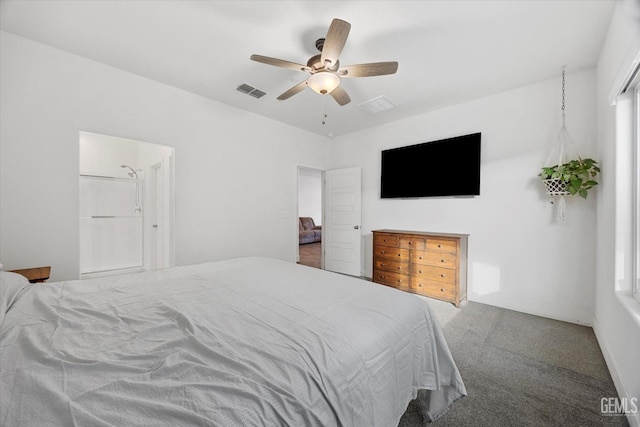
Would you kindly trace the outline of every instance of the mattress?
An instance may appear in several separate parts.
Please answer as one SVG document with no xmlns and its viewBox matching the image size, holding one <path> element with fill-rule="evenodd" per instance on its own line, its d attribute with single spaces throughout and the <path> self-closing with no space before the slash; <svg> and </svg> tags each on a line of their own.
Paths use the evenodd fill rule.
<svg viewBox="0 0 640 427">
<path fill-rule="evenodd" d="M 96 279 L 23 285 L 4 306 L 0 327 L 0 425 L 5 426 L 299 426 L 396 426 L 410 401 L 418 396 L 426 417 L 432 420 L 444 415 L 455 402 L 467 393 L 440 327 L 425 301 L 414 295 L 360 279 L 269 258 L 251 257 Z"/>
</svg>

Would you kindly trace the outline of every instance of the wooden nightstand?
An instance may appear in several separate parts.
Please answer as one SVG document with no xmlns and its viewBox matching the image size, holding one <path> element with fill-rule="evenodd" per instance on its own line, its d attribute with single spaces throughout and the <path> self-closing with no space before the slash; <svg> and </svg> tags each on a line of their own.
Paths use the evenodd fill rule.
<svg viewBox="0 0 640 427">
<path fill-rule="evenodd" d="M 43 267 L 28 268 L 26 269 L 12 270 L 11 272 L 17 273 L 27 278 L 31 284 L 32 283 L 45 282 L 50 276 L 50 272 L 51 266 L 45 266 Z"/>
</svg>

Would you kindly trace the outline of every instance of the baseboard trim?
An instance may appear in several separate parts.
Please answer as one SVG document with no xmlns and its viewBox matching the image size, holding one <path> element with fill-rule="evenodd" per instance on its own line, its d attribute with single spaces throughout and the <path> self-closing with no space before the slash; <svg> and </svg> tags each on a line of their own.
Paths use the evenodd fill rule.
<svg viewBox="0 0 640 427">
<path fill-rule="evenodd" d="M 476 294 L 470 293 L 467 298 L 472 301 L 495 306 L 520 312 L 581 325 L 586 326 L 592 326 L 592 312 L 587 313 L 580 310 L 567 309 L 567 307 L 545 303 L 533 303 L 532 301 L 515 298 L 506 297 L 503 295 L 497 295 L 481 296 Z"/>
<path fill-rule="evenodd" d="M 600 328 L 599 324 L 595 316 L 591 324 L 593 324 L 592 328 L 604 358 L 619 397 L 629 399 L 636 396 L 630 396 L 630 395 L 625 386 L 623 381 L 616 368 L 616 363 L 614 358 L 608 348 L 604 333 Z M 627 419 L 629 423 L 630 427 L 640 427 L 640 413 L 636 412 L 635 414 L 627 414 Z"/>
</svg>

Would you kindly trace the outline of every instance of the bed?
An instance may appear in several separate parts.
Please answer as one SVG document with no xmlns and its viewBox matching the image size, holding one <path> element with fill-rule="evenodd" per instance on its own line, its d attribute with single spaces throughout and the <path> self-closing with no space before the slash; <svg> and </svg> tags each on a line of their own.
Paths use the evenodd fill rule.
<svg viewBox="0 0 640 427">
<path fill-rule="evenodd" d="M 467 392 L 440 328 L 425 301 L 413 295 L 367 281 L 271 258 L 248 257 L 161 270 L 86 280 L 32 284 L 9 272 L 0 272 L 0 424 L 4 426 L 338 426 L 396 426 L 410 401 L 417 398 L 427 420 L 437 419 Z"/>
</svg>

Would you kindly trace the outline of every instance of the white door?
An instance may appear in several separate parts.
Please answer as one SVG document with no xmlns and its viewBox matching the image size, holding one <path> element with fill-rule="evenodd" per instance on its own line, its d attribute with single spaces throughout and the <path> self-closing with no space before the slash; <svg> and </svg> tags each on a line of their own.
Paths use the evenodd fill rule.
<svg viewBox="0 0 640 427">
<path fill-rule="evenodd" d="M 325 172 L 324 198 L 325 202 L 325 218 L 323 222 L 324 269 L 354 276 L 361 276 L 361 231 L 360 227 L 361 217 L 361 171 L 359 167 L 331 170 Z"/>
<path fill-rule="evenodd" d="M 165 157 L 159 162 L 151 166 L 151 189 L 150 193 L 152 197 L 149 216 L 151 221 L 150 264 L 150 269 L 158 269 L 170 267 L 172 264 L 172 238 L 171 221 L 172 210 L 171 205 L 172 201 L 171 186 L 171 157 Z"/>
<path fill-rule="evenodd" d="M 163 170 L 162 163 L 160 162 L 151 167 L 151 192 L 152 198 L 151 221 L 151 246 L 150 250 L 151 260 L 151 269 L 163 268 L 164 242 L 164 226 L 163 222 L 164 216 L 164 201 Z"/>
</svg>

